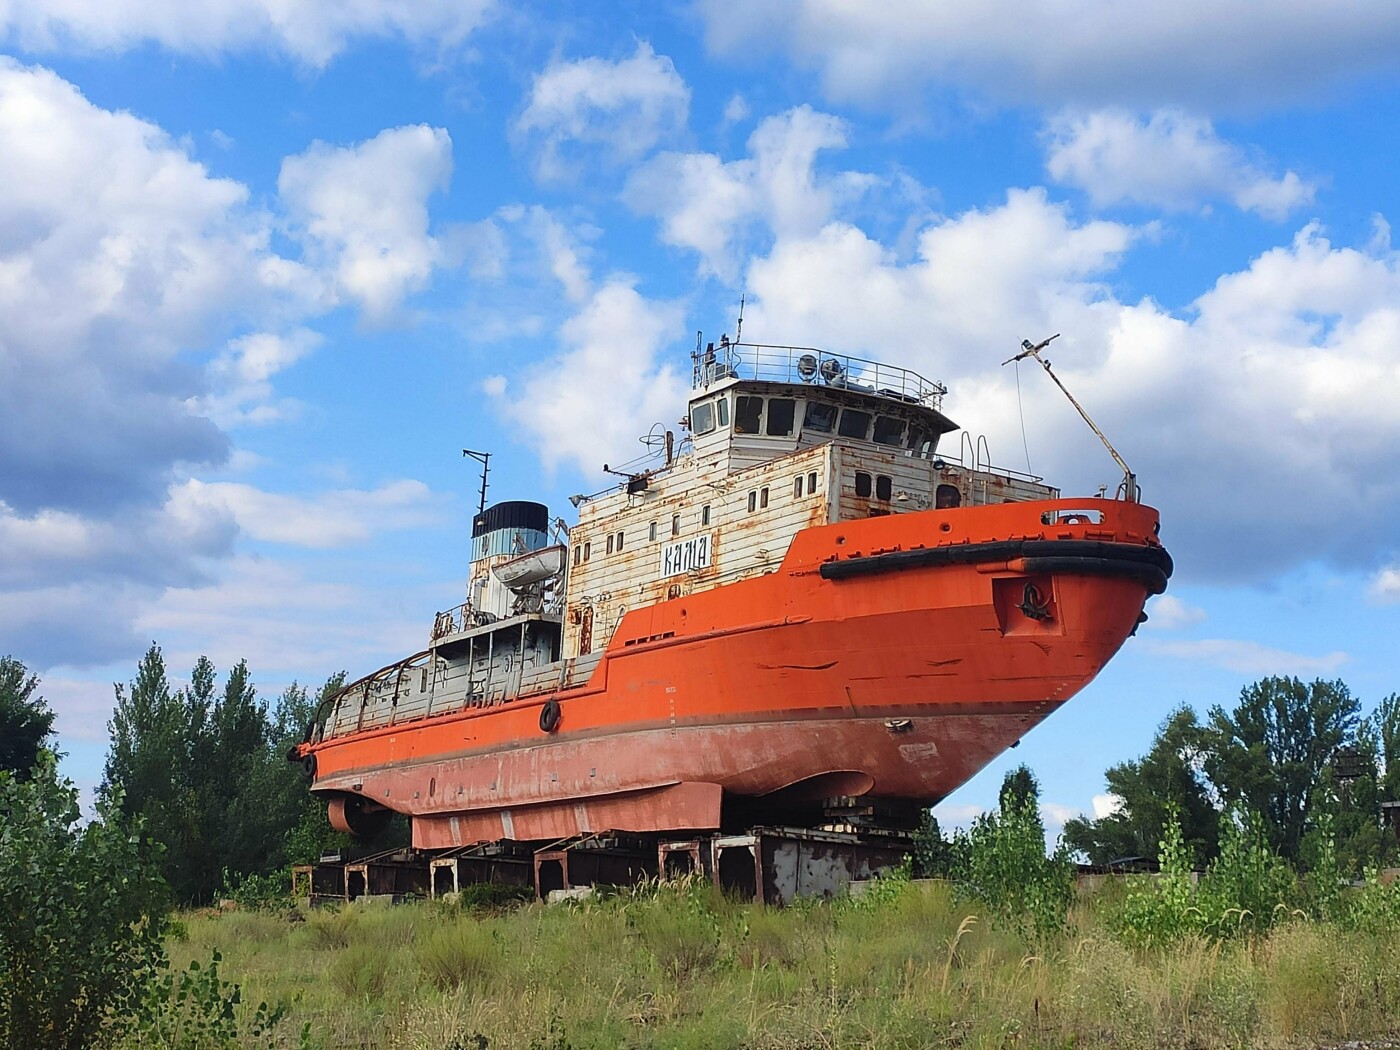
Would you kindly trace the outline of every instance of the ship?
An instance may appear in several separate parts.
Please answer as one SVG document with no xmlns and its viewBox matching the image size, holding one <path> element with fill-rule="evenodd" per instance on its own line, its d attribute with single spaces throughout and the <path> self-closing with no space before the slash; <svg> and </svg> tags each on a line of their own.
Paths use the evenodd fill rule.
<svg viewBox="0 0 1400 1050">
<path fill-rule="evenodd" d="M 532 501 L 484 502 L 472 522 L 466 601 L 433 617 L 426 648 L 353 682 L 325 700 L 289 759 L 303 763 L 336 828 L 371 839 L 396 812 L 410 816 L 414 848 L 443 851 L 502 840 L 539 843 L 604 832 L 714 834 L 760 825 L 823 828 L 842 815 L 863 814 L 899 824 L 950 794 L 1091 682 L 1145 618 L 1145 601 L 1165 589 L 1173 565 L 1160 540 L 1159 512 L 1140 501 L 1136 478 L 1095 426 L 1125 474 L 1115 496 L 1065 497 L 1040 477 L 991 465 L 985 439 L 974 440 L 944 413 L 945 387 L 912 370 L 814 348 L 739 342 L 696 344 L 688 406 L 677 431 L 655 433 L 650 460 L 611 473 L 617 482 L 599 493 L 570 497 L 578 516 L 572 527 Z M 1012 360 L 1033 356 L 1059 382 L 1035 344 Z"/>
</svg>

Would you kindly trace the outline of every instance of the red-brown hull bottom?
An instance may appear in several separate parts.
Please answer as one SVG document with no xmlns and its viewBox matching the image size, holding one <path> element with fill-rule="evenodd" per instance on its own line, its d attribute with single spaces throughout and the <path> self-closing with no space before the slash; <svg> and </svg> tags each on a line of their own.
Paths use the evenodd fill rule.
<svg viewBox="0 0 1400 1050">
<path fill-rule="evenodd" d="M 1024 504 L 902 515 L 817 528 L 798 534 L 779 572 L 632 611 L 623 619 L 587 687 L 473 708 L 308 745 L 318 769 L 314 790 L 412 814 L 415 845 L 435 848 L 503 838 L 552 839 L 592 830 L 683 831 L 721 827 L 724 807 L 739 799 L 788 804 L 794 799 L 862 795 L 931 802 L 946 796 L 1092 680 L 1134 629 L 1153 585 L 1133 570 L 1104 569 L 1105 549 L 1127 559 L 1162 554 L 1155 540 L 1156 512 L 1141 505 L 1087 500 L 1104 519 L 1091 528 L 1042 525 L 1052 504 Z M 968 561 L 943 555 L 1006 538 L 1052 544 L 1053 557 Z M 556 700 L 562 715 L 552 732 L 541 729 L 541 707 Z M 1077 563 L 1060 551 L 1094 554 Z"/>
</svg>

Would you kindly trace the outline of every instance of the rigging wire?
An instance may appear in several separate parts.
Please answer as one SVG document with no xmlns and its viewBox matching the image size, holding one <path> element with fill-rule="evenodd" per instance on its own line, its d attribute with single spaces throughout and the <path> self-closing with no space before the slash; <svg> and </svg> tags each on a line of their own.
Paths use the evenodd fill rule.
<svg viewBox="0 0 1400 1050">
<path fill-rule="evenodd" d="M 1027 473 L 1033 475 L 1028 447 L 1027 436 L 1021 397 L 1021 388 L 1019 376 L 1019 360 L 1017 360 L 1015 369 L 1017 396 L 1023 444 L 1027 466 Z"/>
</svg>

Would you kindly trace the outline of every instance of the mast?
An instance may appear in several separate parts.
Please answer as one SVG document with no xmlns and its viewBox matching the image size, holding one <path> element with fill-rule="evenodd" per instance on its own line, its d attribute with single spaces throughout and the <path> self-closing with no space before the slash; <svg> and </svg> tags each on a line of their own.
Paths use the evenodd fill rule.
<svg viewBox="0 0 1400 1050">
<path fill-rule="evenodd" d="M 1021 353 L 1003 362 L 1003 366 L 1033 356 L 1064 394 L 1086 423 L 1103 444 L 1123 473 L 1124 479 L 1121 489 L 1127 502 L 1139 502 L 1139 490 L 1135 475 L 1113 445 L 1052 370 L 1051 363 L 1040 356 L 1040 352 L 1061 334 L 1057 333 L 1036 344 L 1032 344 L 1028 338 L 1023 340 Z"/>
</svg>

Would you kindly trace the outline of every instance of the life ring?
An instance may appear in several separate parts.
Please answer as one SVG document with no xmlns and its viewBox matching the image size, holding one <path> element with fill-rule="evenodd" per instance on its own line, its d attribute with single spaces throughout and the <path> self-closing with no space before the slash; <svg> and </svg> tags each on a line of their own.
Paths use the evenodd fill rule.
<svg viewBox="0 0 1400 1050">
<path fill-rule="evenodd" d="M 561 709 L 557 700 L 551 699 L 542 707 L 539 718 L 539 725 L 541 730 L 546 733 L 552 733 L 557 729 L 561 719 Z"/>
</svg>

